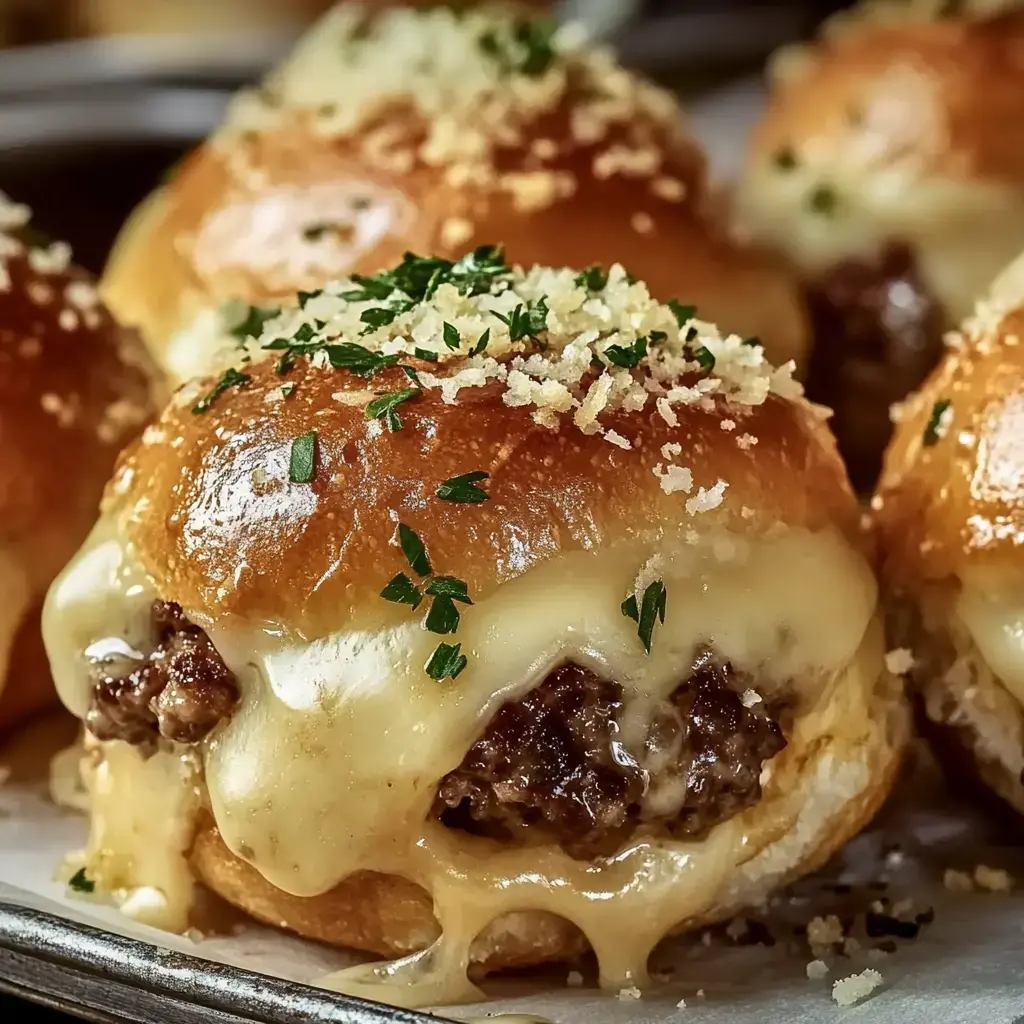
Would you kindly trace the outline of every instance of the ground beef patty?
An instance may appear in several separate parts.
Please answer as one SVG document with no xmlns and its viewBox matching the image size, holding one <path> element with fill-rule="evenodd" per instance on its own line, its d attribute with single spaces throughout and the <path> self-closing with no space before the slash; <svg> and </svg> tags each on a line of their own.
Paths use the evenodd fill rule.
<svg viewBox="0 0 1024 1024">
<path fill-rule="evenodd" d="M 440 782 L 433 813 L 447 826 L 502 839 L 516 838 L 526 830 L 553 838 L 572 856 L 582 859 L 611 854 L 641 825 L 654 832 L 697 837 L 760 799 L 760 767 L 786 745 L 782 732 L 760 703 L 744 707 L 731 668 L 704 655 L 653 717 L 643 752 L 629 753 L 620 742 L 617 721 L 622 709 L 622 688 L 573 663 L 561 666 L 519 701 L 502 706 L 459 766 Z"/>
<path fill-rule="evenodd" d="M 181 743 L 194 743 L 206 736 L 219 721 L 230 714 L 239 697 L 237 683 L 203 630 L 187 621 L 178 604 L 156 600 L 152 608 L 155 648 L 145 660 L 123 660 L 99 663 L 93 670 L 93 688 L 85 725 L 93 735 L 102 740 L 118 739 L 133 744 L 147 744 L 161 737 Z"/>
<path fill-rule="evenodd" d="M 882 453 L 892 433 L 888 408 L 918 386 L 937 363 L 943 350 L 944 312 L 922 281 L 913 253 L 906 246 L 892 245 L 874 263 L 849 261 L 836 265 L 807 289 L 807 300 L 812 320 L 814 343 L 806 377 L 808 397 L 834 409 L 831 425 L 847 463 L 854 486 L 861 491 L 872 490 L 880 469 Z"/>
</svg>

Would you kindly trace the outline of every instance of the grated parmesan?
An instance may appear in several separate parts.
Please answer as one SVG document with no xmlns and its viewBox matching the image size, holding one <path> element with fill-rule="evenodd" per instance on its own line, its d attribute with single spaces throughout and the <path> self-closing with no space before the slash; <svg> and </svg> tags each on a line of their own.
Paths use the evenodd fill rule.
<svg viewBox="0 0 1024 1024">
<path fill-rule="evenodd" d="M 858 974 L 839 979 L 833 984 L 832 995 L 834 1001 L 840 1006 L 851 1006 L 862 1001 L 883 984 L 883 977 L 876 969 L 868 968 Z"/>
</svg>

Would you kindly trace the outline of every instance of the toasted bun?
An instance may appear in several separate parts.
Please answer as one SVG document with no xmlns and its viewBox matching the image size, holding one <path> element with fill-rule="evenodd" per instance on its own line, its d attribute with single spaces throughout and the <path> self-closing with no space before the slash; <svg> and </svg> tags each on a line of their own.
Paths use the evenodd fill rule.
<svg viewBox="0 0 1024 1024">
<path fill-rule="evenodd" d="M 907 730 L 900 691 L 882 665 L 882 641 L 858 511 L 823 417 L 760 349 L 653 299 L 619 267 L 588 283 L 573 270 L 510 270 L 490 251 L 475 254 L 472 272 L 425 259 L 390 270 L 386 281 L 431 282 L 423 298 L 382 310 L 374 281 L 339 281 L 268 322 L 229 375 L 188 384 L 119 465 L 96 533 L 51 590 L 45 615 L 46 641 L 64 702 L 91 723 L 99 691 L 80 654 L 103 636 L 145 653 L 153 598 L 178 604 L 236 679 L 240 702 L 183 753 L 165 746 L 147 760 L 108 729 L 89 769 L 93 833 L 84 868 L 102 889 L 168 893 L 163 922 L 184 928 L 193 876 L 257 917 L 325 941 L 395 956 L 431 946 L 432 954 L 409 965 L 410 985 L 386 997 L 428 1005 L 472 996 L 465 971 L 540 963 L 594 948 L 609 987 L 642 982 L 649 950 L 668 932 L 717 919 L 821 862 L 873 812 L 888 790 Z M 738 680 L 714 696 L 730 746 L 715 756 L 751 773 L 752 791 L 713 808 L 684 835 L 664 830 L 691 783 L 644 786 L 660 797 L 602 852 L 540 829 L 481 834 L 446 817 L 438 788 L 470 762 L 509 707 L 536 695 L 560 673 L 606 680 L 621 694 L 623 748 L 642 750 L 663 701 L 695 679 L 708 649 Z M 464 605 L 450 630 L 416 608 L 452 587 Z M 481 493 L 450 501 L 454 479 L 475 473 Z M 558 748 L 537 740 L 544 775 L 562 770 Z M 378 995 L 366 974 L 336 979 L 347 991 Z M 402 394 L 391 424 L 368 403 Z M 392 600 L 394 587 L 414 592 L 413 609 Z M 336 368 L 355 357 L 368 379 Z M 548 806 L 545 821 L 557 828 L 564 813 Z M 463 662 L 437 670 L 443 652 Z M 190 659 L 190 680 L 209 671 Z"/>
<path fill-rule="evenodd" d="M 123 321 L 136 325 L 175 375 L 183 379 L 204 369 L 191 351 L 178 352 L 172 339 L 202 311 L 238 298 L 257 305 L 293 301 L 295 293 L 352 272 L 369 273 L 396 262 L 405 250 L 457 257 L 483 242 L 501 242 L 516 263 L 579 266 L 622 262 L 661 298 L 680 297 L 730 330 L 763 338 L 776 362 L 801 356 L 806 328 L 795 290 L 785 272 L 734 246 L 708 210 L 704 154 L 682 128 L 681 113 L 670 96 L 623 70 L 603 51 L 578 46 L 563 29 L 548 71 L 536 76 L 503 72 L 501 58 L 483 52 L 481 38 L 507 39 L 515 24 L 515 5 L 490 4 L 457 17 L 445 9 L 393 10 L 372 17 L 352 2 L 328 15 L 262 89 L 240 94 L 225 125 L 184 162 L 171 182 L 146 201 L 124 230 L 104 276 L 104 296 Z M 368 38 L 354 42 L 362 17 L 371 17 Z M 336 54 L 351 53 L 347 66 Z"/>
<path fill-rule="evenodd" d="M 1024 117 L 1024 10 L 992 15 L 955 15 L 902 22 L 866 21 L 855 30 L 835 33 L 777 64 L 770 105 L 752 140 L 747 173 L 740 192 L 738 217 L 743 234 L 783 249 L 806 272 L 816 274 L 845 259 L 874 259 L 890 243 L 906 244 L 916 253 L 927 286 L 943 305 L 952 324 L 969 313 L 975 298 L 1017 251 L 1024 236 L 1024 143 L 1008 128 Z M 812 200 L 816 189 L 828 189 L 832 200 L 827 209 Z"/>
<path fill-rule="evenodd" d="M 134 333 L 120 329 L 100 303 L 88 274 L 68 264 L 70 250 L 62 243 L 34 249 L 18 239 L 28 220 L 28 210 L 0 196 L 4 224 L 12 233 L 0 233 L 0 576 L 4 590 L 0 606 L 0 731 L 54 698 L 39 633 L 40 604 L 51 581 L 81 543 L 96 517 L 100 496 L 120 447 L 138 432 L 145 419 L 155 411 L 150 359 Z"/>
<path fill-rule="evenodd" d="M 76 0 L 72 16 L 74 28 L 79 32 L 93 35 L 218 32 L 289 27 L 293 28 L 326 9 L 331 0 L 217 0 L 211 3 L 206 0 L 177 0 L 173 3 L 138 3 L 133 0 Z"/>
<path fill-rule="evenodd" d="M 895 644 L 909 648 L 916 662 L 910 672 L 929 723 L 929 737 L 956 777 L 976 776 L 1024 814 L 1024 654 L 1019 647 L 1022 568 L 1024 563 L 1020 540 L 1024 526 L 1024 353 L 1024 260 L 1018 260 L 1001 275 L 922 389 L 903 404 L 873 507 Z"/>
</svg>

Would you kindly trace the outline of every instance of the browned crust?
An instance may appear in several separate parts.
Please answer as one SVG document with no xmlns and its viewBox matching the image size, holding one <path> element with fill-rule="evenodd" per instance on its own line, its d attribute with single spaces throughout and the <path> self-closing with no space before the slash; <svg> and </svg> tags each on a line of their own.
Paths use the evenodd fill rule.
<svg viewBox="0 0 1024 1024">
<path fill-rule="evenodd" d="M 1024 117 L 1024 14 L 1018 11 L 979 21 L 953 17 L 895 25 L 865 25 L 815 46 L 802 72 L 784 78 L 775 89 L 773 101 L 752 142 L 751 154 L 754 164 L 772 160 L 783 146 L 805 142 L 851 139 L 862 134 L 862 125 L 871 128 L 873 151 L 914 156 L 924 173 L 932 172 L 957 179 L 989 179 L 1019 186 L 1024 180 L 1024 138 L 1010 128 Z M 898 92 L 901 103 L 894 106 L 893 97 Z"/>
<path fill-rule="evenodd" d="M 965 341 L 950 351 L 920 390 L 903 404 L 876 496 L 874 521 L 882 554 L 883 575 L 892 590 L 914 592 L 929 582 L 959 574 L 968 563 L 996 563 L 1009 572 L 1024 568 L 1024 346 L 1024 311 L 1019 309 L 1007 314 L 985 338 Z M 933 445 L 924 444 L 925 431 L 937 401 L 950 401 L 953 416 L 940 439 Z"/>
<path fill-rule="evenodd" d="M 511 261 L 525 265 L 576 266 L 623 264 L 661 299 L 677 298 L 698 305 L 703 316 L 741 334 L 761 336 L 774 362 L 802 356 L 806 341 L 805 315 L 794 282 L 786 270 L 728 241 L 707 203 L 704 154 L 690 138 L 645 121 L 611 131 L 597 145 L 575 143 L 568 123 L 575 98 L 570 95 L 560 109 L 531 125 L 521 147 L 497 150 L 497 173 L 545 171 L 574 179 L 574 193 L 533 211 L 517 209 L 510 194 L 486 185 L 454 187 L 446 182 L 444 169 L 418 164 L 403 174 L 366 161 L 355 140 L 317 136 L 300 118 L 280 129 L 207 142 L 186 161 L 167 188 L 151 197 L 123 232 L 104 279 L 104 295 L 123 321 L 137 325 L 159 354 L 172 334 L 200 310 L 237 297 L 255 303 L 294 301 L 294 293 L 323 285 L 323 271 L 293 278 L 276 290 L 265 280 L 220 261 L 217 253 L 206 251 L 203 265 L 219 269 L 202 277 L 197 270 L 197 236 L 212 215 L 230 205 L 254 203 L 283 188 L 362 182 L 402 193 L 413 210 L 412 221 L 396 234 L 389 234 L 344 272 L 369 273 L 397 263 L 405 250 L 454 258 L 480 244 L 504 243 Z M 654 147 L 662 153 L 663 167 L 654 175 L 599 177 L 594 171 L 594 158 L 617 145 Z M 681 183 L 686 195 L 679 202 L 654 193 L 652 182 L 667 177 Z M 452 245 L 444 230 L 452 217 L 470 224 L 473 233 Z M 530 147 L 540 139 L 556 141 L 561 153 L 542 163 Z M 282 254 L 302 248 L 301 224 L 296 223 L 293 246 L 281 245 Z M 414 139 L 420 129 L 406 117 L 395 124 Z"/>
<path fill-rule="evenodd" d="M 15 559 L 28 580 L 29 597 L 34 606 L 20 626 L 8 672 L 9 682 L 0 704 L 0 729 L 52 699 L 52 690 L 38 638 L 38 605 L 50 581 L 75 551 L 95 519 L 100 498 L 121 446 L 138 433 L 157 407 L 155 369 L 136 334 L 118 327 L 106 310 L 99 306 L 91 316 L 68 299 L 65 291 L 71 283 L 87 284 L 89 275 L 75 268 L 55 274 L 36 271 L 23 254 L 6 260 L 11 286 L 0 290 L 0 551 Z M 61 311 L 71 313 L 74 320 L 60 322 Z"/>
<path fill-rule="evenodd" d="M 399 521 L 418 531 L 439 571 L 452 567 L 477 597 L 561 552 L 599 549 L 635 539 L 655 540 L 669 530 L 724 525 L 753 536 L 781 523 L 815 529 L 834 525 L 859 545 L 856 506 L 828 428 L 806 403 L 772 396 L 757 408 L 718 402 L 714 411 L 677 406 L 678 426 L 670 428 L 649 402 L 643 413 L 609 413 L 601 421 L 635 443 L 625 452 L 598 435 L 585 435 L 566 417 L 557 431 L 536 424 L 529 408 L 505 406 L 500 385 L 463 389 L 456 405 L 445 405 L 436 388 L 401 406 L 404 428 L 391 434 L 363 411 L 373 392 L 391 391 L 409 383 L 397 367 L 366 381 L 303 362 L 288 376 L 297 386 L 288 400 L 268 405 L 266 395 L 281 385 L 271 361 L 249 366 L 252 382 L 223 395 L 205 415 L 190 412 L 191 399 L 176 401 L 122 460 L 109 492 L 109 504 L 122 510 L 124 528 L 162 598 L 180 603 L 191 614 L 232 614 L 281 622 L 317 634 L 369 616 L 376 629 L 393 610 L 375 597 L 389 577 L 408 568 L 394 539 Z M 685 511 L 686 494 L 665 495 L 653 471 L 667 442 L 680 443 L 696 489 L 727 481 L 726 499 L 717 510 L 694 518 Z M 473 506 L 436 499 L 436 486 L 448 478 L 476 470 L 488 471 L 490 500 Z M 313 428 L 318 432 L 318 461 L 313 484 L 289 483 L 288 470 L 292 442 Z M 746 450 L 736 440 L 746 432 L 759 440 Z M 440 374 L 459 369 L 443 363 Z M 736 429 L 721 429 L 728 418 Z"/>
</svg>

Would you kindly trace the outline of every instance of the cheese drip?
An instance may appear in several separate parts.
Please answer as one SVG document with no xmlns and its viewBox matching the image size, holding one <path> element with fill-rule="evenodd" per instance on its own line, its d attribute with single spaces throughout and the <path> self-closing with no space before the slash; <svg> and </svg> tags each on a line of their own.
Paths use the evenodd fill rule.
<svg viewBox="0 0 1024 1024">
<path fill-rule="evenodd" d="M 1024 706 L 1024 586 L 1018 581 L 1006 582 L 1005 578 L 993 579 L 984 571 L 964 571 L 962 579 L 962 587 L 956 605 L 956 615 L 964 625 L 988 666 L 1017 701 Z"/>
<path fill-rule="evenodd" d="M 431 1005 L 480 997 L 466 977 L 471 943 L 492 921 L 517 910 L 548 910 L 580 926 L 597 953 L 603 985 L 613 988 L 645 983 L 648 952 L 675 925 L 749 898 L 759 876 L 783 875 L 819 837 L 818 821 L 797 827 L 818 786 L 834 812 L 837 793 L 857 795 L 876 773 L 862 752 L 844 764 L 848 749 L 865 747 L 876 760 L 890 746 L 871 704 L 881 668 L 882 643 L 873 619 L 876 587 L 866 566 L 837 533 L 780 528 L 769 537 L 750 539 L 719 532 L 696 545 L 670 535 L 657 543 L 561 555 L 508 583 L 464 613 L 457 638 L 471 660 L 456 682 L 436 683 L 422 669 L 438 639 L 382 601 L 369 620 L 319 639 L 302 639 L 282 625 L 248 623 L 184 609 L 205 630 L 241 685 L 242 701 L 232 719 L 199 745 L 212 814 L 226 845 L 277 887 L 294 895 L 317 896 L 360 869 L 403 876 L 430 892 L 443 935 L 432 948 L 400 962 L 357 969 L 323 980 L 330 987 L 408 1005 Z M 684 680 L 696 652 L 708 645 L 736 667 L 755 676 L 762 696 L 786 690 L 797 709 L 788 747 L 765 769 L 763 800 L 695 842 L 638 837 L 605 863 L 575 862 L 555 846 L 521 848 L 450 831 L 429 817 L 437 782 L 455 768 L 501 703 L 519 698 L 558 665 L 572 660 L 622 685 L 627 706 L 622 732 L 627 748 L 643 737 L 652 707 Z M 114 635 L 135 643 L 155 594 L 109 526 L 102 524 L 50 593 L 44 629 L 62 699 L 80 715 L 88 704 L 89 678 L 84 649 Z M 668 591 L 666 622 L 657 626 L 649 658 L 619 606 L 643 565 L 656 553 Z M 792 855 L 779 856 L 775 844 L 792 832 Z M 150 816 L 149 801 L 139 800 L 135 813 L 143 822 Z M 819 773 L 806 769 L 808 750 L 815 750 Z M 154 845 L 150 857 L 184 855 Z"/>
</svg>

